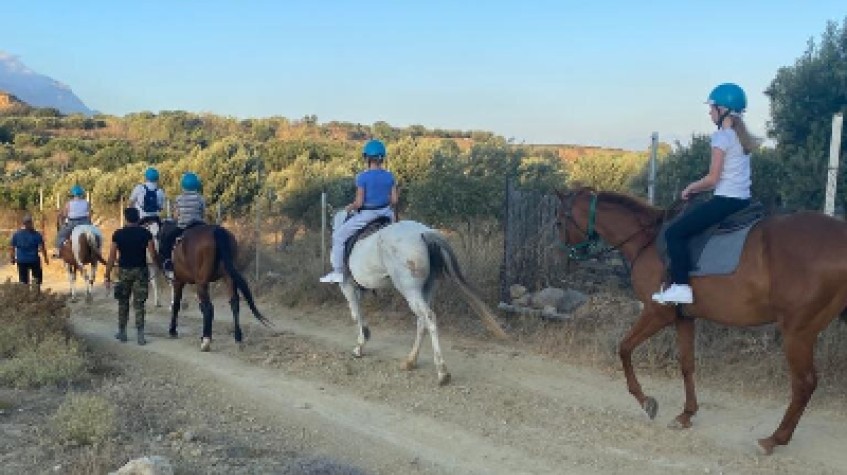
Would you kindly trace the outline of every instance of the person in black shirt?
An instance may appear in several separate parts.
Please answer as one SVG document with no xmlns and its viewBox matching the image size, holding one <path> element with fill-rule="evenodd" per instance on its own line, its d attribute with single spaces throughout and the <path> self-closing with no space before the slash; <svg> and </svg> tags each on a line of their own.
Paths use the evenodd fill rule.
<svg viewBox="0 0 847 475">
<path fill-rule="evenodd" d="M 147 344 L 144 335 L 145 311 L 145 304 L 148 294 L 149 271 L 147 265 L 147 253 L 154 257 L 156 264 L 160 265 L 155 248 L 152 234 L 146 228 L 139 226 L 140 214 L 137 208 L 132 207 L 124 209 L 124 217 L 127 224 L 122 228 L 114 232 L 107 262 L 104 282 L 108 288 L 111 284 L 111 272 L 117 258 L 119 270 L 118 279 L 113 293 L 118 302 L 118 317 L 119 329 L 115 337 L 122 342 L 127 342 L 126 328 L 129 316 L 129 301 L 132 296 L 137 332 L 137 341 L 139 345 Z"/>
</svg>

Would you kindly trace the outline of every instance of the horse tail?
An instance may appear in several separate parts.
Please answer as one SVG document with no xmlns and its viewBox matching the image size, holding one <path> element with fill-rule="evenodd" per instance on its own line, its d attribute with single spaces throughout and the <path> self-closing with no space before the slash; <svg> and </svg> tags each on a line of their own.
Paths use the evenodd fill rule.
<svg viewBox="0 0 847 475">
<path fill-rule="evenodd" d="M 100 246 L 96 233 L 88 229 L 84 233 L 88 242 L 91 251 L 97 261 L 98 262 L 104 265 L 107 265 L 107 263 L 103 257 L 100 250 Z"/>
<path fill-rule="evenodd" d="M 226 230 L 219 226 L 214 226 L 213 233 L 216 249 L 216 259 L 220 259 L 227 273 L 232 280 L 237 292 L 240 291 L 256 319 L 266 326 L 270 326 L 269 320 L 260 313 L 255 304 L 252 294 L 246 281 L 242 275 L 236 268 L 234 264 L 234 257 L 230 243 L 229 234 Z"/>
<path fill-rule="evenodd" d="M 480 317 L 484 325 L 496 336 L 504 339 L 509 337 L 497 321 L 493 313 L 467 281 L 462 272 L 455 254 L 449 243 L 443 236 L 436 232 L 424 232 L 421 236 L 428 249 L 431 271 L 429 279 L 433 278 L 440 272 L 446 274 L 459 288 L 465 296 L 467 301 Z"/>
</svg>

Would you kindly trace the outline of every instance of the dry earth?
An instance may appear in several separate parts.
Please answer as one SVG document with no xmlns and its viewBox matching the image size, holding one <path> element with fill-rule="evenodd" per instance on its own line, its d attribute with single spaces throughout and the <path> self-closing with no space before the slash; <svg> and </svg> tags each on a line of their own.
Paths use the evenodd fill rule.
<svg viewBox="0 0 847 475">
<path fill-rule="evenodd" d="M 122 404 L 122 432 L 115 438 L 123 443 L 123 459 L 159 453 L 174 458 L 179 473 L 367 473 L 398 474 L 718 474 L 847 474 L 847 417 L 843 404 L 826 408 L 812 401 L 790 445 L 767 457 L 757 454 L 755 439 L 769 434 L 781 418 L 787 399 L 757 398 L 699 387 L 701 409 L 692 430 L 676 431 L 665 427 L 682 406 L 681 381 L 642 376 L 642 385 L 661 403 L 658 419 L 649 421 L 626 390 L 621 373 L 610 374 L 541 357 L 526 345 L 444 333 L 441 338 L 452 384 L 438 388 L 428 343 L 423 347 L 419 369 L 406 373 L 398 365 L 412 345 L 413 323 L 406 313 L 378 320 L 364 358 L 353 359 L 354 327 L 345 307 L 331 306 L 308 310 L 259 304 L 276 328 L 268 330 L 255 322 L 243 305 L 246 348 L 240 351 L 232 340 L 228 305 L 216 300 L 215 340 L 211 354 L 198 352 L 199 312 L 194 304 L 182 314 L 180 339 L 167 339 L 167 310 L 152 309 L 148 318 L 149 344 L 120 343 L 114 340 L 116 304 L 100 287 L 93 305 L 73 304 L 73 327 L 106 362 L 113 376 L 95 390 Z M 56 406 L 56 394 L 6 390 L 0 394 L 18 407 L 1 415 L 0 473 L 39 473 L 71 449 L 55 449 L 49 454 L 33 440 L 46 432 L 33 426 Z"/>
</svg>

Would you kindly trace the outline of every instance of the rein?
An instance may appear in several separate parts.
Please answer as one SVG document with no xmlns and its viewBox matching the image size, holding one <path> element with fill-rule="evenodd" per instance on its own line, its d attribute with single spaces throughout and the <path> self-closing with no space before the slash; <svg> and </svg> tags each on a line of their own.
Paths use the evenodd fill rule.
<svg viewBox="0 0 847 475">
<path fill-rule="evenodd" d="M 559 237 L 559 247 L 568 253 L 569 258 L 576 260 L 586 260 L 601 256 L 612 251 L 618 250 L 625 244 L 644 231 L 655 226 L 665 219 L 664 217 L 641 227 L 621 241 L 613 245 L 605 245 L 596 230 L 596 219 L 598 195 L 592 191 L 589 209 L 588 226 L 585 230 L 574 218 L 572 212 L 572 197 L 567 204 L 564 216 L 569 221 L 585 236 L 584 240 L 574 244 L 569 244 Z M 630 269 L 641 254 L 656 238 L 655 233 L 638 251 L 630 264 Z"/>
</svg>

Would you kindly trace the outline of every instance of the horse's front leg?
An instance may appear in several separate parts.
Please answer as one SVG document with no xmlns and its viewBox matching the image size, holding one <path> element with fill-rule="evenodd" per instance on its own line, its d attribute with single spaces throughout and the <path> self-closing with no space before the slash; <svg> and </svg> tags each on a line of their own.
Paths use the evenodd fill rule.
<svg viewBox="0 0 847 475">
<path fill-rule="evenodd" d="M 674 321 L 677 333 L 677 344 L 679 356 L 679 361 L 684 383 L 685 397 L 685 403 L 683 412 L 676 417 L 669 425 L 670 428 L 679 429 L 686 429 L 692 426 L 691 418 L 697 414 L 698 406 L 694 380 L 695 364 L 695 326 L 694 319 L 690 318 L 678 318 Z"/>
<path fill-rule="evenodd" d="M 362 294 L 358 287 L 354 286 L 349 279 L 340 284 L 341 290 L 348 302 L 352 317 L 356 323 L 358 332 L 357 340 L 357 344 L 353 351 L 353 356 L 358 357 L 364 356 L 363 349 L 366 342 L 370 336 L 370 331 L 361 313 L 360 304 Z"/>
<path fill-rule="evenodd" d="M 210 298 L 209 287 L 209 283 L 202 283 L 198 282 L 196 285 L 198 290 L 198 297 L 200 301 L 199 305 L 203 318 L 203 325 L 201 342 L 200 351 L 210 351 L 210 346 L 212 338 L 212 327 L 214 315 L 214 309 Z"/>
<path fill-rule="evenodd" d="M 635 375 L 631 357 L 632 353 L 636 347 L 672 322 L 674 317 L 673 309 L 668 308 L 664 312 L 653 303 L 649 302 L 645 307 L 637 321 L 620 343 L 619 352 L 629 392 L 633 395 L 650 419 L 654 419 L 658 411 L 658 402 L 653 398 L 645 395 Z"/>
<path fill-rule="evenodd" d="M 171 320 L 169 332 L 170 337 L 174 338 L 178 337 L 177 327 L 178 315 L 180 308 L 183 290 L 186 283 L 179 281 L 174 281 L 172 284 Z"/>
</svg>

